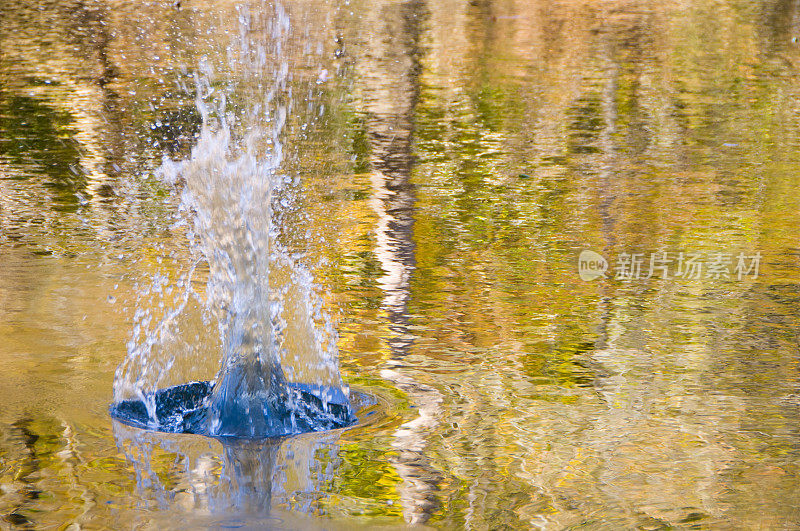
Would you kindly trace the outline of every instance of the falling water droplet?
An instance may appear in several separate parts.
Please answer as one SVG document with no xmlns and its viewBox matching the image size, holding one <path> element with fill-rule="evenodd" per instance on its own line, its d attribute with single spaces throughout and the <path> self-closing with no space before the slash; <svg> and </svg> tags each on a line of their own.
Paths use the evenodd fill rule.
<svg viewBox="0 0 800 531">
<path fill-rule="evenodd" d="M 291 105 L 290 73 L 285 49 L 291 24 L 280 3 L 269 9 L 252 11 L 240 6 L 241 31 L 230 48 L 231 72 L 242 77 L 235 83 L 218 84 L 210 60 L 204 55 L 196 74 L 197 106 L 203 124 L 190 158 L 182 161 L 165 160 L 158 174 L 164 185 L 173 186 L 180 199 L 179 213 L 185 223 L 192 254 L 178 280 L 155 274 L 147 292 L 152 299 L 148 307 L 137 311 L 127 359 L 116 375 L 114 416 L 133 425 L 165 431 L 201 433 L 217 436 L 266 437 L 341 427 L 354 422 L 348 391 L 339 375 L 333 330 L 320 309 L 312 276 L 293 251 L 285 247 L 275 226 L 281 212 L 292 209 L 299 177 L 280 173 L 283 157 L 283 131 Z M 222 352 L 219 372 L 207 381 L 198 381 L 165 388 L 160 385 L 176 362 L 169 345 L 180 343 L 183 332 L 179 323 L 191 300 L 202 305 L 204 319 L 216 323 Z M 228 107 L 235 86 L 263 86 L 264 100 L 249 107 Z M 194 279 L 199 268 L 206 277 L 204 289 L 195 292 Z M 269 53 L 259 48 L 266 45 L 257 36 L 266 31 Z M 317 81 L 329 79 L 324 68 Z M 299 361 L 285 368 L 283 362 L 294 359 Z M 176 295 L 167 286 L 177 286 Z"/>
</svg>

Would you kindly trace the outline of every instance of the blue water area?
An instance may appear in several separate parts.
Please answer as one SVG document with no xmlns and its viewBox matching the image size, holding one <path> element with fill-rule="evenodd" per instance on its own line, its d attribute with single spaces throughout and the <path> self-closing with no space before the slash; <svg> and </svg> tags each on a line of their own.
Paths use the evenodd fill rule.
<svg viewBox="0 0 800 531">
<path fill-rule="evenodd" d="M 118 402 L 110 406 L 110 413 L 115 419 L 134 427 L 171 433 L 185 433 L 212 436 L 241 436 L 245 432 L 249 438 L 264 438 L 286 436 L 342 428 L 355 424 L 357 420 L 348 398 L 340 388 L 310 384 L 286 383 L 286 400 L 291 406 L 284 410 L 286 416 L 263 424 L 259 431 L 243 430 L 236 434 L 213 433 L 209 406 L 214 383 L 207 381 L 195 381 L 158 390 L 146 399 L 154 398 L 155 408 L 155 418 L 151 418 L 144 401 L 132 399 Z M 224 425 L 247 424 L 250 420 L 246 418 L 220 419 Z"/>
</svg>

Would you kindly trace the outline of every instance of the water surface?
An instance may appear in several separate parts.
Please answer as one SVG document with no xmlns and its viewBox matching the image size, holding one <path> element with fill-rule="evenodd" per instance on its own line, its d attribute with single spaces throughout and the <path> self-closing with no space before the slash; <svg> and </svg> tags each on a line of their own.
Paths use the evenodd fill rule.
<svg viewBox="0 0 800 531">
<path fill-rule="evenodd" d="M 140 295 L 153 278 L 178 279 L 189 252 L 175 214 L 176 200 L 155 174 L 164 158 L 188 158 L 200 128 L 193 74 L 204 60 L 213 65 L 220 84 L 239 75 L 226 60 L 231 39 L 240 29 L 234 2 L 60 1 L 32 5 L 11 0 L 0 5 L 0 357 L 0 512 L 9 526 L 168 527 L 176 522 L 291 528 L 424 525 L 447 529 L 794 528 L 800 520 L 800 373 L 798 363 L 800 212 L 800 7 L 794 2 L 519 2 L 515 1 L 285 2 L 293 36 L 287 52 L 298 88 L 286 129 L 283 171 L 303 182 L 297 209 L 287 214 L 285 244 L 306 257 L 336 323 L 342 376 L 355 389 L 379 397 L 372 416 L 356 428 L 256 445 L 142 432 L 112 422 L 107 413 L 116 366 L 124 360 L 136 309 L 159 301 Z M 659 252 L 762 255 L 758 276 L 616 279 L 614 269 L 621 254 Z M 218 346 L 190 311 L 172 350 L 176 362 L 165 385 L 210 377 L 219 367 Z M 588 248 L 610 261 L 606 279 L 580 280 L 577 255 Z M 247 106 L 255 90 L 231 105 Z"/>
</svg>

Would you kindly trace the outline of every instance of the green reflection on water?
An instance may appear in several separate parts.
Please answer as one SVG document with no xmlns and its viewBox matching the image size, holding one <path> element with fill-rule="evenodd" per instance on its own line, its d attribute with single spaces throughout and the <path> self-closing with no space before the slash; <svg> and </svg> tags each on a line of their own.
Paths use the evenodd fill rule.
<svg viewBox="0 0 800 531">
<path fill-rule="evenodd" d="M 85 183 L 79 168 L 80 146 L 74 137 L 76 133 L 73 117 L 67 112 L 56 110 L 34 98 L 10 94 L 0 90 L 0 157 L 4 157 L 8 163 L 24 168 L 29 168 L 28 173 L 43 174 L 50 178 L 46 185 L 56 189 L 60 200 L 67 205 L 73 205 L 78 202 L 75 194 Z"/>
</svg>

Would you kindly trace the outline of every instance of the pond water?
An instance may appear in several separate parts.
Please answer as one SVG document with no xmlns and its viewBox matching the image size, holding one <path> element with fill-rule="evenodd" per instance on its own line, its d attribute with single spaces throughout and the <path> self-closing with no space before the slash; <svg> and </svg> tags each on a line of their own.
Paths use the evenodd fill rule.
<svg viewBox="0 0 800 531">
<path fill-rule="evenodd" d="M 335 338 L 342 378 L 351 386 L 360 423 L 352 428 L 259 442 L 140 431 L 110 419 L 116 369 L 127 358 L 142 309 L 158 319 L 180 296 L 167 288 L 183 278 L 202 293 L 209 267 L 195 262 L 196 279 L 185 276 L 192 252 L 176 192 L 159 177 L 165 160 L 188 160 L 203 128 L 199 103 L 225 93 L 231 114 L 254 108 L 265 89 L 231 55 L 272 35 L 247 17 L 275 6 L 243 1 L 4 0 L 0 5 L 0 361 L 0 513 L 6 526 L 25 528 L 270 528 L 617 529 L 794 529 L 800 524 L 800 79 L 800 6 L 796 1 L 563 1 L 287 0 L 282 6 L 291 25 L 279 56 L 288 69 L 280 172 L 294 185 L 294 202 L 280 217 L 284 246 L 305 263 Z M 153 358 L 167 366 L 163 386 L 213 377 L 220 365 L 220 343 L 191 302 L 178 331 Z M 199 91 L 198 72 L 209 86 Z"/>
</svg>

